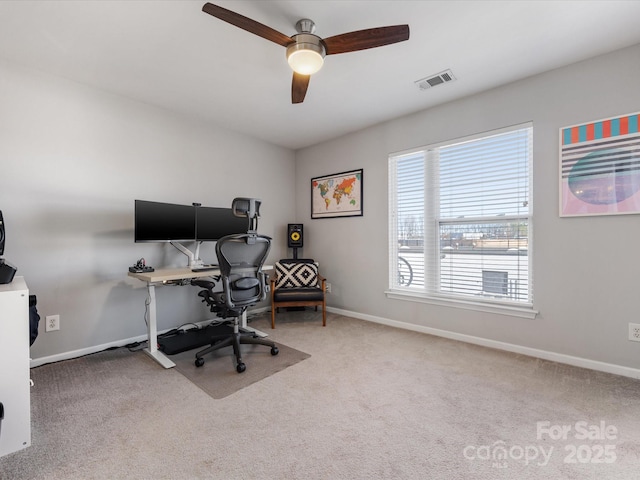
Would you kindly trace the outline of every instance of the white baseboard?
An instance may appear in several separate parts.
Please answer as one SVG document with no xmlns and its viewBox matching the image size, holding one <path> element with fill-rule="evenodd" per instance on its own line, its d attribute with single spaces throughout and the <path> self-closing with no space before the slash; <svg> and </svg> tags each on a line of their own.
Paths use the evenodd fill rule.
<svg viewBox="0 0 640 480">
<path fill-rule="evenodd" d="M 59 354 L 33 359 L 30 362 L 30 368 L 38 367 L 42 365 L 80 357 L 98 352 L 115 347 L 120 347 L 138 342 L 143 342 L 147 340 L 147 334 L 124 339 L 76 350 L 65 352 Z M 247 314 L 250 316 L 268 311 L 270 311 L 270 307 L 262 307 L 264 308 L 253 309 Z M 193 324 L 200 326 L 210 323 L 213 319 L 202 321 Z M 162 334 L 174 329 L 170 328 L 162 331 L 158 331 L 158 334 Z"/>
<path fill-rule="evenodd" d="M 640 369 L 633 368 L 537 349 L 509 343 L 427 327 L 351 311 L 331 307 L 327 307 L 327 311 L 333 313 L 398 328 L 419 332 L 450 339 L 511 352 L 583 368 L 619 375 L 636 379 L 640 379 Z M 139 336 L 49 356 L 30 360 L 30 368 L 96 353 L 114 347 L 119 347 L 133 343 L 147 341 L 147 334 Z M 270 311 L 270 307 L 264 307 L 249 311 L 250 316 Z M 206 320 L 198 324 L 206 324 L 212 320 Z M 169 329 L 157 333 L 165 333 Z"/>
<path fill-rule="evenodd" d="M 30 368 L 38 367 L 42 365 L 80 357 L 102 351 L 114 347 L 120 347 L 137 342 L 141 342 L 146 341 L 148 337 L 144 334 L 136 337 L 115 341 L 100 345 L 93 346 L 77 350 L 70 351 L 50 356 L 31 359 L 30 364 Z"/>
<path fill-rule="evenodd" d="M 622 366 L 548 351 L 463 334 L 388 319 L 371 315 L 354 312 L 331 307 L 327 307 L 327 311 L 337 314 L 394 327 L 428 334 L 506 351 L 578 367 L 619 375 L 636 379 L 640 379 L 640 369 Z"/>
</svg>

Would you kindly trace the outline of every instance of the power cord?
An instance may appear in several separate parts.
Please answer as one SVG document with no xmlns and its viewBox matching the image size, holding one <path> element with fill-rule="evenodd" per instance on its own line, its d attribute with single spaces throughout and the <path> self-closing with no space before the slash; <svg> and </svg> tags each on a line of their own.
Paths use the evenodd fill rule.
<svg viewBox="0 0 640 480">
<path fill-rule="evenodd" d="M 158 338 L 164 338 L 178 334 L 183 334 L 187 332 L 188 331 L 195 330 L 199 330 L 202 328 L 197 325 L 193 323 L 185 323 L 175 328 L 163 333 L 158 335 Z M 191 325 L 195 328 L 187 329 L 183 328 L 189 325 Z"/>
</svg>

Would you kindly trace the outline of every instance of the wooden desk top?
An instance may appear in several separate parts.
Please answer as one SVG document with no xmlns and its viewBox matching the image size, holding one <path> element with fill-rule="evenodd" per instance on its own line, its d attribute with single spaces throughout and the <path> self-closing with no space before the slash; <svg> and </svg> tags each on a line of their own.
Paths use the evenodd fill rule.
<svg viewBox="0 0 640 480">
<path fill-rule="evenodd" d="M 157 283 L 174 280 L 189 279 L 213 276 L 221 274 L 218 268 L 211 270 L 194 272 L 188 267 L 184 267 L 182 268 L 173 268 L 157 269 L 152 272 L 148 272 L 138 273 L 128 272 L 128 276 L 135 278 L 148 283 Z M 264 265 L 262 270 L 269 270 L 273 269 L 273 265 Z"/>
<path fill-rule="evenodd" d="M 196 278 L 205 277 L 215 275 L 219 275 L 220 273 L 219 269 L 204 271 L 193 272 L 188 266 L 183 268 L 175 268 L 157 269 L 152 272 L 146 272 L 140 273 L 128 272 L 129 276 L 148 283 L 157 283 L 166 281 Z"/>
</svg>

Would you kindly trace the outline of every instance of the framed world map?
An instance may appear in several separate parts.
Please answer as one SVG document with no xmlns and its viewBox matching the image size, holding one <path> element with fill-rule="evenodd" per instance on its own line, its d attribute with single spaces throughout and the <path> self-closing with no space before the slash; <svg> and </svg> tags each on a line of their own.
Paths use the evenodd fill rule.
<svg viewBox="0 0 640 480">
<path fill-rule="evenodd" d="M 315 178 L 311 178 L 311 219 L 355 216 L 363 216 L 363 210 L 362 206 L 363 198 L 363 169 L 349 171 Z"/>
</svg>

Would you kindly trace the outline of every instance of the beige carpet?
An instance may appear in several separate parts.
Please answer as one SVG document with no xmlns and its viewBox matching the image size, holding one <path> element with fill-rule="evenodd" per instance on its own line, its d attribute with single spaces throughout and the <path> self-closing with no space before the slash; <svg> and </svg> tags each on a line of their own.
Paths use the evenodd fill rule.
<svg viewBox="0 0 640 480">
<path fill-rule="evenodd" d="M 276 330 L 271 330 L 268 315 L 250 324 L 268 333 L 272 340 L 310 354 L 307 359 L 221 399 L 214 399 L 174 368 L 165 370 L 141 351 L 114 350 L 32 369 L 32 447 L 0 458 L 0 480 L 270 480 L 514 480 L 638 480 L 640 467 L 640 380 L 601 373 L 330 314 L 323 329 L 320 312 L 295 313 L 279 315 Z M 267 352 L 263 361 L 247 355 L 247 373 L 274 359 Z M 237 377 L 230 359 L 219 359 L 220 366 Z M 588 426 L 598 438 L 584 438 L 583 430 Z"/>
<path fill-rule="evenodd" d="M 237 373 L 235 366 L 235 360 L 232 347 L 228 347 L 211 353 L 205 356 L 205 363 L 201 368 L 194 365 L 195 353 L 204 347 L 169 356 L 169 358 L 176 363 L 176 369 L 193 383 L 215 399 L 221 399 L 287 368 L 309 357 L 310 355 L 277 342 L 279 351 L 278 355 L 272 356 L 269 347 L 257 345 L 242 345 L 242 358 L 247 367 L 243 373 Z"/>
</svg>

